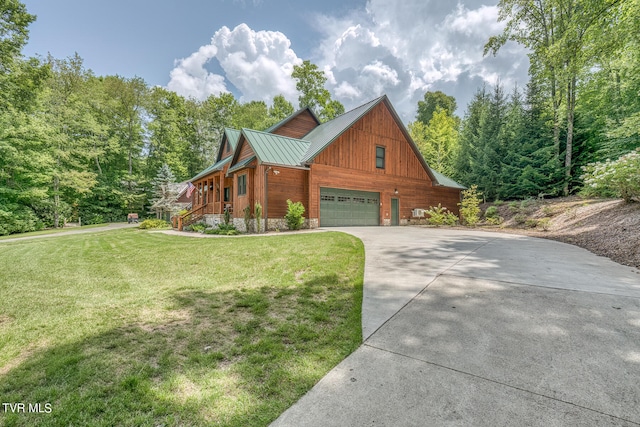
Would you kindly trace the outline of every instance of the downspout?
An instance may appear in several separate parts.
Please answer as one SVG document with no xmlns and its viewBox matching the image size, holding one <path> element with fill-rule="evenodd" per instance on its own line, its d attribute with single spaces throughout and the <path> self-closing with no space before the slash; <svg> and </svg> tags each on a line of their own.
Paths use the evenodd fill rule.
<svg viewBox="0 0 640 427">
<path fill-rule="evenodd" d="M 268 173 L 273 169 L 270 165 L 265 171 L 265 200 L 264 211 L 265 225 L 264 230 L 265 234 L 267 232 L 268 224 Z"/>
</svg>

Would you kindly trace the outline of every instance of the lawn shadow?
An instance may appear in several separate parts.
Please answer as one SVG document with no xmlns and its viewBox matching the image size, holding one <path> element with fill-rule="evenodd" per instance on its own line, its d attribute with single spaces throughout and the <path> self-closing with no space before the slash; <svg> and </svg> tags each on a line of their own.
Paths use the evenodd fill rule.
<svg viewBox="0 0 640 427">
<path fill-rule="evenodd" d="M 50 403 L 51 413 L 24 413 L 0 412 L 0 423 L 7 426 L 60 425 L 267 425 L 306 392 L 328 371 L 356 348 L 360 342 L 360 305 L 363 287 L 344 282 L 336 273 L 281 287 L 267 286 L 224 291 L 185 289 L 176 291 L 162 313 L 100 333 L 80 341 L 55 346 L 33 354 L 1 378 L 0 393 L 4 402 Z"/>
</svg>

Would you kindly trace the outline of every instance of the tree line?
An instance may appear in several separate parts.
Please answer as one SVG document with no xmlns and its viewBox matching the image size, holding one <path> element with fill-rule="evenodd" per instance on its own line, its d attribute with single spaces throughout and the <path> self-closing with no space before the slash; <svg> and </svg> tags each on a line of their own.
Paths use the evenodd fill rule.
<svg viewBox="0 0 640 427">
<path fill-rule="evenodd" d="M 201 101 L 186 98 L 160 87 L 150 87 L 143 79 L 117 76 L 97 76 L 83 65 L 83 60 L 77 54 L 69 58 L 23 58 L 21 51 L 28 38 L 28 27 L 35 19 L 18 0 L 2 2 L 0 20 L 0 235 L 61 226 L 67 221 L 81 221 L 85 224 L 124 220 L 129 212 L 137 212 L 144 216 L 157 195 L 158 174 L 169 174 L 178 182 L 187 180 L 213 163 L 224 127 L 266 129 L 294 112 L 294 106 L 281 95 L 273 97 L 270 107 L 263 101 L 240 102 L 229 92 Z M 324 87 L 324 74 L 312 63 L 306 61 L 294 69 L 294 77 L 301 92 L 300 106 L 312 106 L 325 121 L 345 111 L 343 105 L 332 99 Z"/>
<path fill-rule="evenodd" d="M 145 215 L 154 200 L 159 172 L 183 182 L 212 164 L 224 127 L 265 129 L 291 114 L 295 108 L 282 96 L 275 96 L 269 106 L 263 101 L 240 102 L 228 92 L 200 101 L 186 98 L 160 87 L 150 87 L 143 79 L 93 75 L 77 54 L 69 58 L 24 58 L 21 52 L 28 36 L 28 27 L 35 19 L 18 0 L 3 1 L 0 20 L 0 235 L 60 225 L 81 218 L 84 224 L 123 220 L 130 211 Z M 640 147 L 640 0 L 500 0 L 500 19 L 506 23 L 504 32 L 486 41 L 485 54 L 497 53 L 510 40 L 529 48 L 529 83 L 506 94 L 502 85 L 480 87 L 461 118 L 456 116 L 457 100 L 441 92 L 427 92 L 419 103 L 415 122 L 409 124 L 410 132 L 430 166 L 467 186 L 476 184 L 488 200 L 571 194 L 581 189 L 583 167 L 608 158 L 615 159 Z M 299 107 L 310 106 L 323 121 L 343 113 L 345 108 L 326 91 L 324 73 L 308 60 L 293 68 L 292 77 L 300 94 Z"/>
<path fill-rule="evenodd" d="M 498 54 L 501 47 L 510 40 L 529 48 L 529 84 L 506 95 L 502 84 L 480 87 L 466 109 L 463 119 L 455 116 L 456 100 L 441 92 L 427 92 L 418 105 L 418 114 L 409 129 L 427 161 L 434 169 L 451 176 L 466 186 L 476 184 L 487 200 L 566 195 L 579 191 L 583 185 L 582 172 L 591 163 L 615 159 L 640 147 L 640 31 L 640 0 L 500 0 L 499 17 L 506 25 L 503 33 L 490 38 L 485 47 L 485 54 Z"/>
</svg>

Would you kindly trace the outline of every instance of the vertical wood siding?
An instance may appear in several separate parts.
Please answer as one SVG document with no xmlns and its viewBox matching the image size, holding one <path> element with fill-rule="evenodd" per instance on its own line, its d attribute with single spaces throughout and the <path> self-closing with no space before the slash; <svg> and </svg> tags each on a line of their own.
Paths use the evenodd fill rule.
<svg viewBox="0 0 640 427">
<path fill-rule="evenodd" d="M 439 204 L 458 214 L 459 190 L 446 188 L 433 185 L 420 160 L 384 103 L 381 103 L 375 107 L 315 158 L 311 167 L 309 189 L 309 218 L 319 218 L 319 196 L 321 187 L 380 192 L 381 199 L 380 216 L 381 222 L 391 218 L 391 198 L 398 198 L 400 206 L 400 219 L 411 219 L 411 210 L 417 208 L 427 208 Z M 376 146 L 385 147 L 385 169 L 376 168 Z"/>
<path fill-rule="evenodd" d="M 308 197 L 309 182 L 308 184 L 309 171 L 298 169 L 292 169 L 284 167 L 273 166 L 268 177 L 268 218 L 283 218 L 287 211 L 287 205 L 286 200 L 290 199 L 294 202 L 302 202 L 306 211 L 304 216 L 308 217 L 309 202 Z M 280 174 L 274 175 L 273 170 L 278 170 Z"/>
<path fill-rule="evenodd" d="M 309 112 L 305 110 L 277 128 L 270 133 L 293 138 L 301 138 L 313 129 L 318 126 L 318 124 Z"/>
</svg>

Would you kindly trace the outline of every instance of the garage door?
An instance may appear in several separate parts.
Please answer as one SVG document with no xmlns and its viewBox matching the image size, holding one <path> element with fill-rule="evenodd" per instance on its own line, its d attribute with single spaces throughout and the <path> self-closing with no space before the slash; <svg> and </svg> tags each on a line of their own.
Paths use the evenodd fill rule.
<svg viewBox="0 0 640 427">
<path fill-rule="evenodd" d="M 376 226 L 380 224 L 379 217 L 379 193 L 349 190 L 326 188 L 320 188 L 320 226 L 324 227 L 337 226 Z"/>
</svg>

